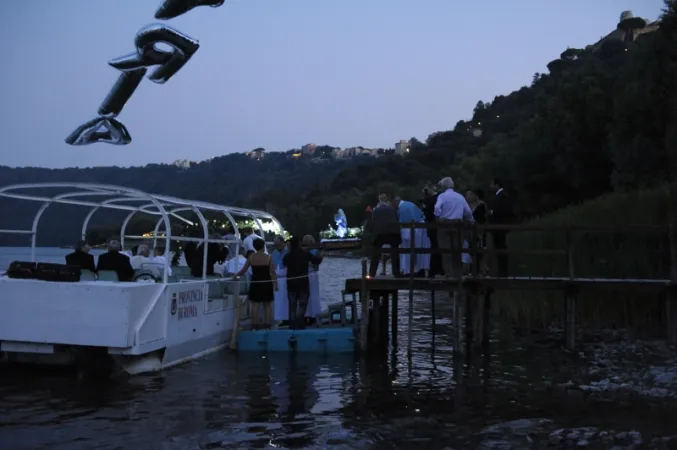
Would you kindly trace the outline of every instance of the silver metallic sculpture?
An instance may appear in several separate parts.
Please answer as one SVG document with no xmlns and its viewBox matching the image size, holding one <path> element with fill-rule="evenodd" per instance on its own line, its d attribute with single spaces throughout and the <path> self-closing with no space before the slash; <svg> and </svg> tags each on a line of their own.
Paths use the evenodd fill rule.
<svg viewBox="0 0 677 450">
<path fill-rule="evenodd" d="M 116 119 L 143 79 L 148 69 L 157 66 L 147 78 L 158 84 L 164 84 L 183 67 L 199 48 L 199 42 L 164 24 L 150 24 L 138 31 L 135 38 L 136 51 L 127 55 L 109 61 L 109 65 L 122 72 L 114 85 L 98 109 L 98 117 L 76 128 L 65 140 L 69 145 L 87 145 L 100 142 L 116 145 L 126 145 L 132 142 L 130 134 L 124 125 Z M 165 20 L 177 17 L 199 6 L 220 7 L 225 0 L 164 0 L 154 15 L 156 19 Z M 161 43 L 170 46 L 172 50 L 160 50 L 156 45 Z"/>
<path fill-rule="evenodd" d="M 159 20 L 168 20 L 179 16 L 199 6 L 203 6 L 218 7 L 223 5 L 225 0 L 165 0 L 157 10 L 154 17 Z"/>
</svg>

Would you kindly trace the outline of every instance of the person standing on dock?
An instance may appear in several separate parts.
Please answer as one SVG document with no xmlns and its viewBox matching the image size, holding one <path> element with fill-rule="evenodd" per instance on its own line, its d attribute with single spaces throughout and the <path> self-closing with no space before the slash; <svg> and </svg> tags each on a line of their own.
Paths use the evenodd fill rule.
<svg viewBox="0 0 677 450">
<path fill-rule="evenodd" d="M 309 266 L 309 274 L 308 278 L 309 282 L 309 297 L 308 308 L 306 312 L 306 318 L 308 323 L 314 324 L 322 311 L 320 296 L 319 271 L 319 264 L 315 264 L 311 263 Z M 305 235 L 302 240 L 302 247 L 306 250 L 313 256 L 322 258 L 320 254 L 320 250 L 316 247 L 316 241 L 312 235 Z"/>
<path fill-rule="evenodd" d="M 468 190 L 465 198 L 473 212 L 473 216 L 476 224 L 483 225 L 487 223 L 488 209 L 484 201 L 484 193 L 482 189 L 476 189 L 472 190 Z M 486 232 L 483 231 L 475 236 L 475 247 L 479 249 L 484 249 L 486 244 Z M 480 273 L 486 274 L 488 270 L 487 268 L 486 259 L 483 254 L 476 254 L 477 261 Z"/>
<path fill-rule="evenodd" d="M 369 269 L 369 276 L 375 277 L 378 269 L 378 265 L 381 258 L 382 250 L 385 245 L 389 245 L 390 249 L 397 249 L 401 243 L 401 238 L 400 225 L 396 211 L 390 203 L 388 195 L 382 193 L 379 196 L 379 204 L 373 209 L 371 226 L 374 236 L 372 256 Z M 400 261 L 398 255 L 391 253 L 391 264 L 393 276 L 400 277 Z"/>
<path fill-rule="evenodd" d="M 439 194 L 434 210 L 437 221 L 442 224 L 455 224 L 459 225 L 464 222 L 474 223 L 473 214 L 464 196 L 454 190 L 455 183 L 451 177 L 445 177 L 439 183 L 444 191 Z M 461 243 L 458 236 L 460 229 L 455 227 L 453 228 L 438 228 L 438 240 L 440 249 L 451 249 L 460 250 Z M 446 278 L 462 276 L 462 260 L 460 254 L 442 254 L 443 266 Z"/>
<path fill-rule="evenodd" d="M 490 223 L 498 225 L 508 225 L 513 223 L 514 219 L 512 200 L 504 189 L 502 181 L 498 178 L 493 178 L 489 188 L 495 191 L 495 195 L 490 216 Z M 507 248 L 507 238 L 508 230 L 492 230 L 491 232 L 494 250 L 505 251 Z M 508 277 L 508 255 L 504 253 L 497 255 L 498 268 L 497 273 L 498 277 Z"/>
<path fill-rule="evenodd" d="M 261 239 L 256 239 L 253 243 L 255 251 L 249 258 L 245 266 L 233 277 L 236 279 L 242 276 L 251 268 L 252 273 L 249 291 L 249 300 L 252 304 L 251 313 L 251 321 L 253 329 L 270 329 L 272 326 L 272 304 L 275 296 L 274 292 L 278 290 L 277 278 L 272 258 L 264 252 L 265 248 L 265 242 Z M 264 320 L 261 325 L 259 308 L 263 305 L 264 313 Z"/>
<path fill-rule="evenodd" d="M 434 209 L 439 195 L 436 188 L 432 183 L 427 183 L 422 192 L 423 196 L 421 200 L 422 208 L 425 217 L 426 223 L 434 223 L 436 219 Z M 442 262 L 442 255 L 438 253 L 434 253 L 430 255 L 430 264 L 429 277 L 433 278 L 437 275 L 444 275 L 444 272 Z M 438 230 L 434 228 L 428 228 L 426 232 L 430 241 L 430 248 L 434 250 L 439 248 L 438 239 Z"/>
<path fill-rule="evenodd" d="M 393 197 L 393 205 L 397 210 L 399 221 L 401 225 L 401 248 L 412 249 L 425 249 L 430 248 L 430 241 L 427 235 L 427 230 L 423 228 L 417 228 L 413 230 L 413 240 L 411 234 L 411 230 L 405 226 L 412 223 L 425 223 L 425 219 L 423 211 L 411 201 L 404 201 L 398 196 Z M 415 254 L 414 273 L 417 276 L 424 276 L 425 271 L 430 269 L 430 254 Z M 411 254 L 402 252 L 399 256 L 401 269 L 404 275 L 409 275 L 411 264 Z"/>
<path fill-rule="evenodd" d="M 278 281 L 278 289 L 275 293 L 274 308 L 274 321 L 280 321 L 281 326 L 287 325 L 289 318 L 289 305 L 286 282 L 287 270 L 283 264 L 283 258 L 288 252 L 287 244 L 282 236 L 276 236 L 273 241 L 274 249 L 271 254 L 275 268 Z"/>
<path fill-rule="evenodd" d="M 309 265 L 314 264 L 319 265 L 322 261 L 322 255 L 313 256 L 301 247 L 301 241 L 297 236 L 293 236 L 289 241 L 289 251 L 283 258 L 283 264 L 287 270 L 287 291 L 289 302 L 289 316 L 290 328 L 295 329 L 301 329 L 305 328 L 305 315 L 308 305 L 310 290 L 308 275 L 309 275 Z"/>
</svg>

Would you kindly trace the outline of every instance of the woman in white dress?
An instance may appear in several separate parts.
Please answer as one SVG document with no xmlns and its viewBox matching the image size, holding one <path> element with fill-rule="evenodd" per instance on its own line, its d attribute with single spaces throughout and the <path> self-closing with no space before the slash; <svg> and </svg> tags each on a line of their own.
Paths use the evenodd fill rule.
<svg viewBox="0 0 677 450">
<path fill-rule="evenodd" d="M 312 319 L 317 319 L 321 312 L 320 290 L 319 281 L 319 265 L 310 264 L 309 269 L 309 285 L 310 289 L 308 305 L 306 312 L 306 317 Z M 315 247 L 316 242 L 312 235 L 306 235 L 302 240 L 303 247 Z M 319 253 L 319 249 L 307 249 L 310 253 L 317 256 Z"/>
<path fill-rule="evenodd" d="M 282 262 L 284 257 L 287 253 L 287 245 L 282 236 L 277 236 L 274 240 L 274 249 L 271 254 L 276 271 L 279 286 L 278 291 L 275 292 L 274 311 L 274 320 L 285 323 L 289 320 L 289 306 L 287 292 L 287 280 L 286 282 L 287 270 Z"/>
</svg>

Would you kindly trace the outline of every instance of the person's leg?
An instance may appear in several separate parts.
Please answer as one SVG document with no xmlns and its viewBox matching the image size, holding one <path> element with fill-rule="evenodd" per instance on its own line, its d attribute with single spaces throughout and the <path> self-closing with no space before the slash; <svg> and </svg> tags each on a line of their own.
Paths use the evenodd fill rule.
<svg viewBox="0 0 677 450">
<path fill-rule="evenodd" d="M 304 329 L 306 324 L 305 317 L 306 311 L 308 306 L 309 298 L 309 293 L 306 289 L 298 293 L 298 310 L 297 314 L 298 326 L 299 329 Z"/>
<path fill-rule="evenodd" d="M 393 250 L 398 250 L 402 241 L 399 233 L 389 236 L 388 243 L 389 244 L 391 253 L 390 254 L 392 273 L 395 277 L 401 276 L 401 270 L 399 254 L 392 253 Z"/>
<path fill-rule="evenodd" d="M 272 322 L 273 324 L 272 315 L 272 302 L 266 302 L 264 305 L 264 318 L 265 324 L 268 329 L 272 328 Z"/>
<path fill-rule="evenodd" d="M 440 250 L 449 250 L 452 248 L 451 237 L 450 233 L 446 230 L 441 228 L 438 231 L 438 246 Z M 447 253 L 439 255 L 441 256 L 442 269 L 446 275 L 450 275 L 453 269 L 452 262 L 452 255 Z"/>
<path fill-rule="evenodd" d="M 497 250 L 506 250 L 507 246 L 507 232 L 502 230 L 497 230 L 493 232 L 493 236 L 494 248 Z M 497 263 L 498 267 L 497 274 L 500 277 L 504 277 L 508 276 L 508 254 L 497 254 Z"/>
<path fill-rule="evenodd" d="M 373 252 L 371 258 L 369 269 L 369 277 L 375 277 L 377 273 L 378 267 L 382 254 L 382 250 L 383 242 L 381 236 L 377 236 L 374 242 L 373 248 Z"/>
<path fill-rule="evenodd" d="M 297 318 L 296 314 L 297 306 L 298 301 L 297 292 L 293 290 L 288 290 L 289 312 L 289 325 L 290 329 L 296 329 L 297 322 L 296 318 Z"/>
<path fill-rule="evenodd" d="M 255 301 L 256 300 L 251 300 L 250 312 L 252 328 L 253 329 L 255 330 L 260 328 L 259 309 L 259 302 Z"/>
</svg>

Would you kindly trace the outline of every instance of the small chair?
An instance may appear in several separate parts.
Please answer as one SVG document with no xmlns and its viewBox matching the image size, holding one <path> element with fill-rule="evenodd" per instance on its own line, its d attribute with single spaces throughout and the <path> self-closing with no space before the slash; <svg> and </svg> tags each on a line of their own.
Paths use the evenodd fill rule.
<svg viewBox="0 0 677 450">
<path fill-rule="evenodd" d="M 119 278 L 117 272 L 112 270 L 101 270 L 99 271 L 98 272 L 98 281 L 100 281 L 119 282 Z"/>
<path fill-rule="evenodd" d="M 81 270 L 80 279 L 80 281 L 95 281 L 97 280 L 97 276 L 94 272 L 84 269 L 86 270 Z"/>
</svg>

